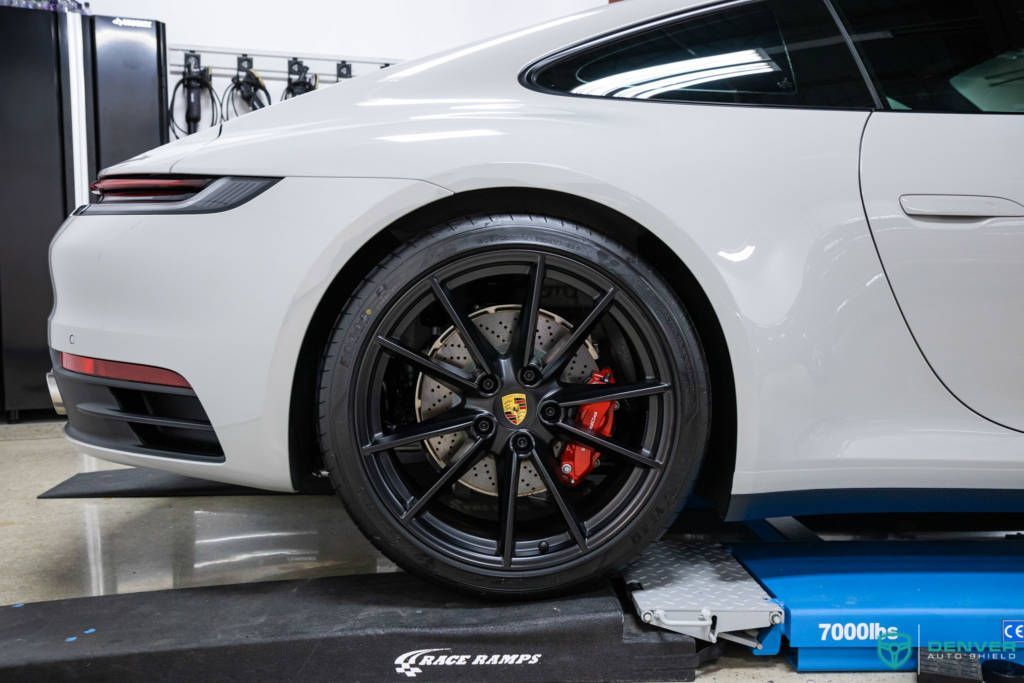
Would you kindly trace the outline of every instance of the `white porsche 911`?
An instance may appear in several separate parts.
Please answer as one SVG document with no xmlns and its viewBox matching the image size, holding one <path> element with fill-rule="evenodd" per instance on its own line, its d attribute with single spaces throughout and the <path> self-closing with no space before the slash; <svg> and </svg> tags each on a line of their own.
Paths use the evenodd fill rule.
<svg viewBox="0 0 1024 683">
<path fill-rule="evenodd" d="M 270 490 L 302 490 L 325 473 L 365 534 L 404 568 L 481 593 L 535 595 L 556 592 L 624 564 L 661 533 L 686 501 L 703 497 L 732 519 L 829 512 L 1021 509 L 1024 494 L 1024 0 L 825 0 L 630 0 L 403 65 L 297 98 L 149 152 L 103 173 L 92 204 L 78 209 L 53 242 L 51 260 L 56 301 L 50 324 L 56 389 L 68 407 L 67 435 L 82 452 L 109 460 Z"/>
</svg>

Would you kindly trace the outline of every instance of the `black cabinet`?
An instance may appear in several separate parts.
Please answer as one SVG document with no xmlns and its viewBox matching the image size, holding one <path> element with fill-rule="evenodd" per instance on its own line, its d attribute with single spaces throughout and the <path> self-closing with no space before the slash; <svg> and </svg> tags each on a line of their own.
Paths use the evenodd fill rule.
<svg viewBox="0 0 1024 683">
<path fill-rule="evenodd" d="M 146 20 L 66 14 L 35 9 L 0 7 L 0 250 L 0 406 L 6 414 L 51 407 L 43 376 L 50 367 L 46 327 L 53 300 L 48 268 L 48 245 L 60 225 L 77 202 L 88 201 L 82 189 L 100 170 L 167 141 L 166 51 L 163 24 Z M 81 85 L 74 97 L 71 90 L 75 82 Z M 71 119 L 82 122 L 76 128 Z"/>
<path fill-rule="evenodd" d="M 87 37 L 92 49 L 92 81 L 95 100 L 94 113 L 95 118 L 93 146 L 95 150 L 92 174 L 166 142 L 168 129 L 164 24 L 149 20 L 119 17 L 89 16 Z"/>
<path fill-rule="evenodd" d="M 43 376 L 50 364 L 46 341 L 46 323 L 51 304 L 51 290 L 47 262 L 47 246 L 68 210 L 65 150 L 61 69 L 57 15 L 46 11 L 0 7 L 0 124 L 0 339 L 2 343 L 3 401 L 5 411 L 50 407 Z"/>
</svg>

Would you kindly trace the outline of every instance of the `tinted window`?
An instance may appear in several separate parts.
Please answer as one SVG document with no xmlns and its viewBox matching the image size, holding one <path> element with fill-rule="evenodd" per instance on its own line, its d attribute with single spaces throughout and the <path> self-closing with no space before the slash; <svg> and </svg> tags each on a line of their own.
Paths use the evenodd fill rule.
<svg viewBox="0 0 1024 683">
<path fill-rule="evenodd" d="M 956 2 L 931 0 L 834 0 L 885 101 L 891 109 L 949 112 L 1024 112 L 1024 0 L 961 0 Z"/>
<path fill-rule="evenodd" d="M 695 14 L 634 31 L 568 54 L 536 69 L 530 78 L 538 87 L 569 94 L 634 99 L 854 108 L 871 108 L 874 102 L 831 16 L 820 0 L 763 0 Z"/>
</svg>

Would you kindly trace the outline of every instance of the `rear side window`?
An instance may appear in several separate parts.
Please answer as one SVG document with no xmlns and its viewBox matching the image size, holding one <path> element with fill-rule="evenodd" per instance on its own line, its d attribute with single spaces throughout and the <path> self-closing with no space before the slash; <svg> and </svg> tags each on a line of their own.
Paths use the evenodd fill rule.
<svg viewBox="0 0 1024 683">
<path fill-rule="evenodd" d="M 572 95 L 645 100 L 847 108 L 872 108 L 874 101 L 834 21 L 821 0 L 760 0 L 696 13 L 632 30 L 569 52 L 540 64 L 528 73 L 528 80 L 539 89 Z"/>
<path fill-rule="evenodd" d="M 982 112 L 1024 113 L 1024 0 L 833 0 L 844 19 L 850 33 L 889 108 L 895 110 L 974 113 Z"/>
</svg>

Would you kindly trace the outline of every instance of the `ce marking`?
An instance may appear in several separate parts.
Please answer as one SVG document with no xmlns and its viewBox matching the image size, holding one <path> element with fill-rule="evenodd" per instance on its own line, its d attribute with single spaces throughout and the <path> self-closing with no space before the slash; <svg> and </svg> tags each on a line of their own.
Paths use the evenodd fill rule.
<svg viewBox="0 0 1024 683">
<path fill-rule="evenodd" d="M 1016 620 L 1002 620 L 1002 634 L 1004 642 L 1024 642 L 1024 619 Z"/>
</svg>

